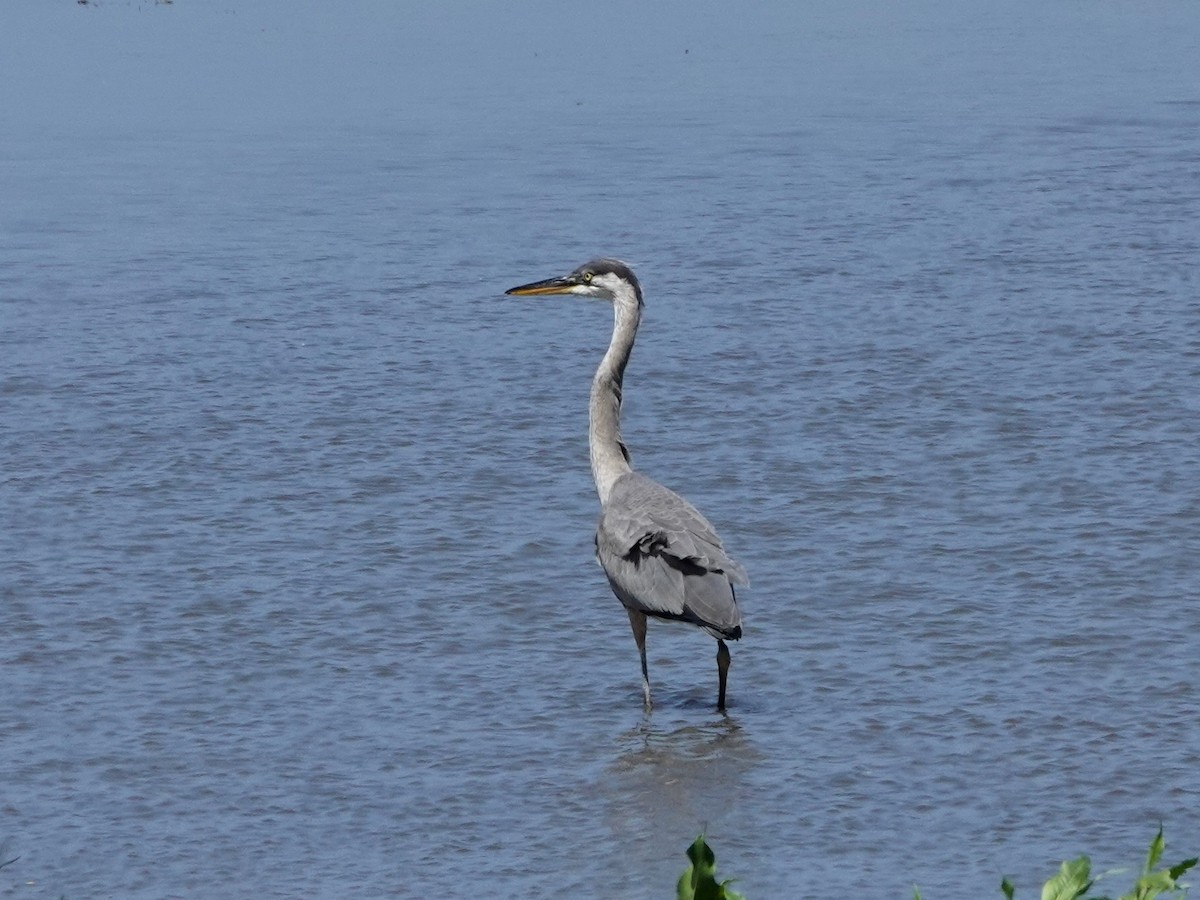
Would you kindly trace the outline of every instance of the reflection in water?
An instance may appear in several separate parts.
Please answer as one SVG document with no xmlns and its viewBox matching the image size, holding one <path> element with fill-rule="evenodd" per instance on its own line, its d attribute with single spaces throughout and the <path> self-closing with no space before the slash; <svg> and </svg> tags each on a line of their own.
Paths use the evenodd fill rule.
<svg viewBox="0 0 1200 900">
<path fill-rule="evenodd" d="M 723 716 L 701 724 L 664 723 L 650 715 L 618 738 L 619 753 L 605 771 L 612 845 L 622 848 L 622 869 L 628 868 L 632 878 L 661 868 L 665 860 L 682 870 L 684 849 L 695 835 L 726 818 L 723 814 L 745 794 L 747 778 L 763 756 L 737 719 Z"/>
<path fill-rule="evenodd" d="M 618 739 L 623 751 L 612 766 L 617 773 L 627 773 L 641 769 L 660 769 L 704 765 L 723 759 L 732 762 L 745 760 L 753 751 L 743 728 L 733 716 L 721 715 L 704 724 L 689 723 L 673 729 L 655 726 L 653 715 L 649 715 Z"/>
</svg>

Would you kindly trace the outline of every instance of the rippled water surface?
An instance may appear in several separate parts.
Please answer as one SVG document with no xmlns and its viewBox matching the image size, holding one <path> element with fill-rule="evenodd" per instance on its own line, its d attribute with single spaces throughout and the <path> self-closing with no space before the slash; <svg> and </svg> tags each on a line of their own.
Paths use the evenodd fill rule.
<svg viewBox="0 0 1200 900">
<path fill-rule="evenodd" d="M 0 846 L 0 895 L 57 897 L 402 896 L 669 897 L 694 834 L 706 828 L 721 868 L 750 897 L 930 897 L 987 896 L 1007 872 L 1030 895 L 1061 859 L 1089 851 L 1100 869 L 1133 864 L 1162 820 L 1174 859 L 1200 851 L 1200 98 L 1194 58 L 1200 15 L 1188 5 L 1003 6 L 972 16 L 947 5 L 722 11 L 629 14 L 624 34 L 549 6 L 521 22 L 425 8 L 411 28 L 381 8 L 336 21 L 305 3 L 296 19 L 202 11 L 181 0 L 169 7 L 106 6 L 23 13 L 29 41 L 63 28 L 64 48 L 110 63 L 110 89 L 137 86 L 132 112 L 83 75 L 69 116 L 25 99 L 0 140 Z M 641 275 L 648 309 L 626 381 L 625 432 L 637 467 L 695 501 L 750 573 L 726 716 L 716 714 L 714 643 L 701 632 L 652 624 L 648 643 L 657 707 L 643 715 L 635 644 L 591 552 L 597 506 L 586 458 L 586 392 L 612 323 L 606 306 L 570 298 L 504 298 L 507 286 L 562 273 L 600 253 L 624 256 Z M 180 57 L 175 87 L 135 78 Z M 212 96 L 187 81 L 194 69 L 216 80 Z M 24 42 L 10 70 L 39 59 Z"/>
</svg>

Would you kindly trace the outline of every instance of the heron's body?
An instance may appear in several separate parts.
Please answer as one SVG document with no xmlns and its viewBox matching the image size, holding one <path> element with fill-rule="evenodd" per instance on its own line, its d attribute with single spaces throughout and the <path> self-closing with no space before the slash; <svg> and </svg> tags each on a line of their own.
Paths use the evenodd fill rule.
<svg viewBox="0 0 1200 900">
<path fill-rule="evenodd" d="M 741 621 L 732 586 L 745 580 L 740 566 L 726 555 L 712 527 L 696 509 L 683 498 L 635 471 L 619 478 L 601 514 L 596 537 L 597 556 L 616 595 L 628 609 L 653 617 L 681 621 L 701 627 L 717 639 L 738 639 L 741 635 Z"/>
<path fill-rule="evenodd" d="M 618 260 L 602 259 L 588 263 L 566 276 L 513 288 L 509 294 L 579 294 L 613 301 L 614 327 L 611 343 L 593 379 L 589 409 L 589 442 L 592 471 L 602 508 L 596 535 L 596 555 L 616 596 L 626 608 L 640 652 L 645 706 L 651 705 L 645 646 L 647 617 L 685 622 L 702 628 L 718 640 L 719 708 L 724 710 L 729 653 L 724 641 L 741 637 L 741 620 L 733 585 L 748 583 L 743 568 L 727 555 L 712 525 L 684 498 L 634 470 L 619 430 L 623 375 L 635 340 L 643 303 L 640 285 L 630 269 Z"/>
</svg>

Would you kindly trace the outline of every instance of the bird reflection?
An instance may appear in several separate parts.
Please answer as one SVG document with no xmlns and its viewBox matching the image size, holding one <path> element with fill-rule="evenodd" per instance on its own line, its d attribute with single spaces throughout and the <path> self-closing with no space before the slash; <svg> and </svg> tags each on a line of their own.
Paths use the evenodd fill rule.
<svg viewBox="0 0 1200 900">
<path fill-rule="evenodd" d="M 764 758 L 745 728 L 735 718 L 720 716 L 702 724 L 676 719 L 674 728 L 658 714 L 653 721 L 648 716 L 616 738 L 616 754 L 600 780 L 607 798 L 610 839 L 622 862 L 618 869 L 641 874 L 685 865 L 683 850 L 702 830 L 718 836 L 726 829 L 737 829 L 739 802 L 752 789 L 752 773 Z"/>
<path fill-rule="evenodd" d="M 733 718 L 722 716 L 704 724 L 689 723 L 674 729 L 658 727 L 647 717 L 621 736 L 618 744 L 624 749 L 612 765 L 618 771 L 628 771 L 643 767 L 664 767 L 676 769 L 696 764 L 705 766 L 755 755 L 741 725 Z"/>
</svg>

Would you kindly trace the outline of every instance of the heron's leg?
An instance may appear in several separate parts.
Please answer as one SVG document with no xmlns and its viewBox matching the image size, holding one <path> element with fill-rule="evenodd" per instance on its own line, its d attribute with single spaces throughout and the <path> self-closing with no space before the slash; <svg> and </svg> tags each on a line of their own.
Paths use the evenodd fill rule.
<svg viewBox="0 0 1200 900">
<path fill-rule="evenodd" d="M 643 678 L 644 706 L 647 711 L 652 708 L 645 644 L 647 627 L 647 616 L 640 611 L 627 607 L 627 611 L 630 622 L 639 651 Z"/>
<path fill-rule="evenodd" d="M 731 657 L 727 646 L 723 640 L 718 639 L 717 659 L 719 678 L 719 687 L 718 710 L 723 712 L 726 707 L 726 689 L 727 675 L 731 660 Z"/>
</svg>

